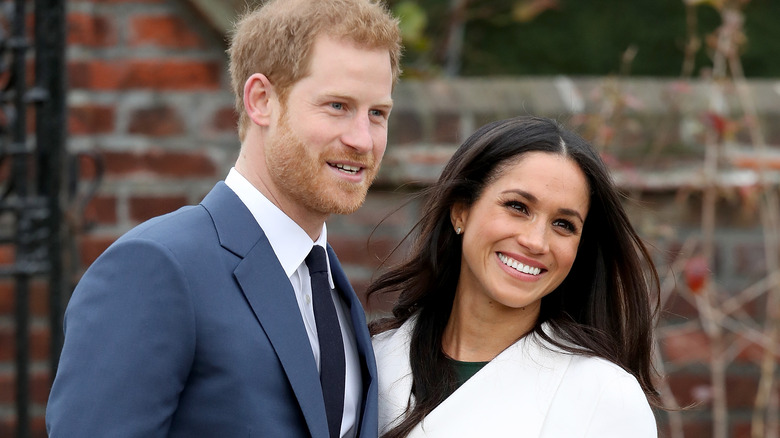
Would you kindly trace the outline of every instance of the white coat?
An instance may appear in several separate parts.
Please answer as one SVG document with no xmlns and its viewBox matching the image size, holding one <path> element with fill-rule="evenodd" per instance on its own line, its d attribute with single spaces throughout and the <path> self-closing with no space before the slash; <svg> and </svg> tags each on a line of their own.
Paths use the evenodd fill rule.
<svg viewBox="0 0 780 438">
<path fill-rule="evenodd" d="M 656 422 L 648 402 L 637 380 L 623 369 L 607 360 L 566 353 L 531 334 L 509 347 L 486 365 L 429 414 L 407 437 L 414 438 L 489 437 L 556 438 L 657 438 Z M 409 344 L 415 318 L 411 318 L 402 327 L 376 335 L 373 340 L 378 369 L 379 399 L 379 423 L 380 435 L 398 422 L 408 405 L 412 382 L 409 361 Z"/>
</svg>

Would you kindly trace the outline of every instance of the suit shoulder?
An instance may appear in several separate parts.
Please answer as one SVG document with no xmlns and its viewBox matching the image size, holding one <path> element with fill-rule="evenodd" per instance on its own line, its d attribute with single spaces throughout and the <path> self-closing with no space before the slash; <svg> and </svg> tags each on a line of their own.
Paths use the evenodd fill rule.
<svg viewBox="0 0 780 438">
<path fill-rule="evenodd" d="M 191 205 L 182 207 L 175 211 L 149 219 L 133 228 L 124 235 L 128 237 L 139 237 L 145 235 L 168 235 L 173 231 L 178 234 L 184 229 L 191 227 L 198 226 L 207 223 L 211 223 L 210 217 L 202 205 Z"/>
</svg>

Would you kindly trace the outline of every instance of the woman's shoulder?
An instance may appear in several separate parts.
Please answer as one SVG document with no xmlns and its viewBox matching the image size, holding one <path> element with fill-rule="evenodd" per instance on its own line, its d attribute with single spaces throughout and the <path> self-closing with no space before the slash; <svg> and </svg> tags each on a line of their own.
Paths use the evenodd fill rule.
<svg viewBox="0 0 780 438">
<path fill-rule="evenodd" d="M 636 380 L 634 376 L 620 366 L 606 359 L 598 357 L 575 354 L 572 358 L 570 366 L 573 371 L 586 374 L 598 379 L 607 379 L 624 378 Z"/>
<path fill-rule="evenodd" d="M 557 356 L 561 358 L 565 358 L 569 365 L 570 371 L 587 374 L 597 378 L 603 378 L 610 379 L 618 377 L 630 378 L 636 380 L 633 375 L 617 364 L 606 359 L 592 355 L 573 353 L 564 350 L 560 347 L 547 341 L 537 334 L 533 335 L 533 341 L 553 357 Z M 542 329 L 546 335 L 562 344 L 567 345 L 568 343 L 555 334 L 550 325 L 546 323 L 542 325 Z"/>
<path fill-rule="evenodd" d="M 408 346 L 411 336 L 411 332 L 415 323 L 416 317 L 412 316 L 399 327 L 398 328 L 390 329 L 372 336 L 372 344 L 376 354 L 388 349 L 395 350 L 406 347 L 408 350 Z"/>
<path fill-rule="evenodd" d="M 565 374 L 565 380 L 576 383 L 577 387 L 586 387 L 594 392 L 591 394 L 601 394 L 607 396 L 609 392 L 615 392 L 623 396 L 635 397 L 641 400 L 646 400 L 644 392 L 635 376 L 619 365 L 607 359 L 591 355 L 571 353 L 551 344 L 537 336 L 535 341 L 541 344 L 544 355 L 553 358 L 554 363 L 566 363 Z M 544 330 L 549 334 L 551 334 L 548 330 Z"/>
</svg>

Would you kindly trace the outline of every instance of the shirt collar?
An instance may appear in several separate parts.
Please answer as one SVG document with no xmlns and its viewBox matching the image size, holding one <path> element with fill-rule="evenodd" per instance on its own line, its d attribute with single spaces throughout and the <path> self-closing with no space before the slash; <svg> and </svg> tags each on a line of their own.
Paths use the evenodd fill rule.
<svg viewBox="0 0 780 438">
<path fill-rule="evenodd" d="M 319 238 L 313 242 L 307 233 L 295 222 L 267 198 L 233 167 L 225 179 L 226 185 L 233 190 L 240 199 L 244 203 L 263 230 L 271 246 L 288 278 L 292 276 L 305 259 L 315 243 L 326 249 L 327 237 L 327 229 L 324 223 Z"/>
</svg>

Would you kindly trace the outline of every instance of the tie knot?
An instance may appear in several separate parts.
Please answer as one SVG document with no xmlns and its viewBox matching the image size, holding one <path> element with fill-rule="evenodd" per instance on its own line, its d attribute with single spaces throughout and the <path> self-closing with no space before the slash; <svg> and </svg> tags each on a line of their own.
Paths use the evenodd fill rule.
<svg viewBox="0 0 780 438">
<path fill-rule="evenodd" d="M 327 261 L 325 252 L 324 248 L 318 245 L 314 245 L 312 249 L 306 258 L 305 261 L 310 272 L 310 273 L 321 272 L 327 272 Z"/>
</svg>

